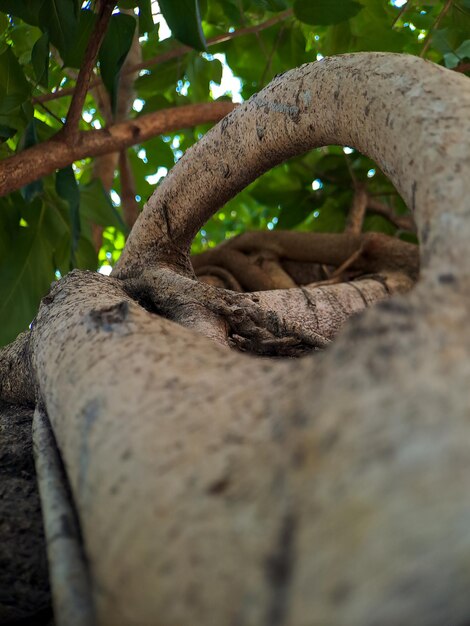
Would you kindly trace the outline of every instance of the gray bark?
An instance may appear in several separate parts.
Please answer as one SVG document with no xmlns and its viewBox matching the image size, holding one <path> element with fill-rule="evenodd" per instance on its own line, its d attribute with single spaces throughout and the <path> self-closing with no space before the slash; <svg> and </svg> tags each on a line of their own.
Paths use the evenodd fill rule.
<svg viewBox="0 0 470 626">
<path fill-rule="evenodd" d="M 468 79 L 418 59 L 396 55 L 366 54 L 342 56 L 286 73 L 224 120 L 182 159 L 139 217 L 114 278 L 75 271 L 55 286 L 42 305 L 31 335 L 32 363 L 38 393 L 47 408 L 77 507 L 93 584 L 93 597 L 99 625 L 330 626 L 464 625 L 470 618 L 470 503 L 467 484 L 470 467 L 468 384 L 470 373 L 468 215 L 470 191 L 470 89 Z M 281 362 L 238 354 L 143 308 L 131 299 L 122 279 L 165 263 L 191 276 L 187 247 L 196 229 L 224 201 L 268 166 L 297 152 L 326 143 L 345 143 L 373 157 L 397 186 L 415 215 L 422 246 L 422 273 L 417 287 L 353 318 L 325 354 Z"/>
</svg>

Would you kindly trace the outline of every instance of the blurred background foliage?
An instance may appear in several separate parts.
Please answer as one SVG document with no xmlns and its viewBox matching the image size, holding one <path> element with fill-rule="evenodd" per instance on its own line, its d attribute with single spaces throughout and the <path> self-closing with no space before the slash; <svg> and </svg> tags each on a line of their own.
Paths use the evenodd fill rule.
<svg viewBox="0 0 470 626">
<path fill-rule="evenodd" d="M 121 0 L 116 7 L 100 51 L 97 70 L 115 107 L 119 73 L 137 28 L 143 60 L 134 85 L 135 95 L 130 117 L 184 104 L 224 99 L 246 100 L 280 72 L 327 55 L 370 50 L 417 54 L 457 71 L 468 73 L 470 66 L 470 0 L 273 0 L 159 0 Z M 92 159 L 85 159 L 0 199 L 0 345 L 9 342 L 30 323 L 50 283 L 74 267 L 109 272 L 125 243 L 127 231 L 120 208 L 121 179 L 117 168 L 109 195 L 93 172 Z M 95 3 L 76 0 L 0 0 L 0 160 L 51 137 L 63 127 L 75 82 L 96 17 Z M 307 231 L 342 232 L 355 185 L 365 183 L 369 194 L 399 214 L 407 211 L 393 187 L 369 159 L 350 149 L 336 146 L 319 149 L 289 161 L 262 176 L 220 210 L 202 229 L 193 243 L 195 253 L 248 229 L 297 229 Z M 157 184 L 177 160 L 209 127 L 202 126 L 158 136 L 128 150 L 135 187 L 135 197 L 141 209 Z M 80 130 L 98 129 L 106 125 L 97 102 L 90 91 L 84 105 Z M 363 228 L 413 239 L 413 235 L 401 232 L 383 215 L 368 215 Z M 103 226 L 102 247 L 94 245 L 91 224 Z"/>
</svg>

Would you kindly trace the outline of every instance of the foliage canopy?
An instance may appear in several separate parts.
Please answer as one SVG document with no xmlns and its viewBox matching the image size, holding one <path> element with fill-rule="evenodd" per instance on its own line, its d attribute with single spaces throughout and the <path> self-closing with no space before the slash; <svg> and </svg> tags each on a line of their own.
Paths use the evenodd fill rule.
<svg viewBox="0 0 470 626">
<path fill-rule="evenodd" d="M 182 105 L 224 99 L 246 100 L 279 73 L 327 55 L 374 50 L 421 55 L 456 71 L 470 71 L 470 0 L 425 1 L 347 0 L 160 0 L 160 6 L 150 0 L 121 0 L 115 9 L 101 45 L 95 70 L 105 86 L 113 111 L 118 105 L 120 72 L 137 31 L 143 59 L 134 85 L 135 97 L 130 117 Z M 53 280 L 74 267 L 92 269 L 115 263 L 124 245 L 127 229 L 120 206 L 121 176 L 117 169 L 109 195 L 93 169 L 93 159 L 87 158 L 0 198 L 0 346 L 9 342 L 33 320 L 39 301 Z M 52 137 L 65 124 L 73 88 L 98 16 L 95 2 L 75 0 L 0 0 L 0 159 L 4 159 Z M 352 150 L 334 146 L 317 150 L 288 162 L 262 176 L 219 211 L 196 237 L 193 251 L 198 252 L 244 230 L 265 228 L 328 232 L 342 232 L 355 185 L 365 184 L 370 195 L 399 215 L 407 210 L 394 188 L 370 160 Z M 142 207 L 157 181 L 208 128 L 208 124 L 159 135 L 128 150 L 137 203 Z M 79 128 L 84 131 L 106 126 L 95 92 L 88 91 Z M 381 214 L 367 216 L 363 229 L 385 232 L 413 240 L 413 234 L 400 231 L 394 223 Z M 104 227 L 101 249 L 93 244 L 92 223 Z"/>
</svg>

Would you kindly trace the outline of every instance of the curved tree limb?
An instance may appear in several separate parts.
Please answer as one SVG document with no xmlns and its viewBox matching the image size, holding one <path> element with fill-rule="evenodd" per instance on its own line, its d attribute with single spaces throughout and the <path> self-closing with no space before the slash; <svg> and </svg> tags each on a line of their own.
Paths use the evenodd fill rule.
<svg viewBox="0 0 470 626">
<path fill-rule="evenodd" d="M 295 93 L 276 93 L 260 110 L 252 103 L 253 124 L 243 110 L 241 125 L 262 166 L 271 158 L 286 158 L 299 143 L 294 119 L 285 116 L 309 90 L 314 113 L 298 134 L 310 132 L 320 141 L 346 142 L 375 157 L 415 211 L 422 243 L 424 272 L 417 287 L 404 297 L 389 300 L 351 321 L 332 347 L 322 357 L 283 362 L 255 359 L 227 350 L 138 306 L 122 289 L 123 280 L 74 272 L 58 283 L 42 306 L 32 332 L 33 370 L 65 462 L 89 560 L 99 626 L 154 623 L 156 614 L 164 625 L 233 624 L 235 619 L 247 626 L 266 624 L 304 626 L 384 624 L 464 624 L 470 612 L 468 475 L 470 468 L 468 381 L 470 376 L 468 318 L 470 257 L 468 253 L 469 139 L 470 84 L 464 78 L 415 59 L 384 55 L 343 56 L 318 65 L 321 81 L 313 88 L 307 81 L 311 66 L 292 73 Z M 192 153 L 204 158 L 176 169 L 175 180 L 186 171 L 188 189 L 173 188 L 179 213 L 168 212 L 171 196 L 155 197 L 145 216 L 152 235 L 163 233 L 175 240 L 163 245 L 183 253 L 194 227 L 187 212 L 192 198 L 197 223 L 231 192 L 223 184 L 229 150 L 220 146 L 220 128 L 212 133 L 214 161 L 210 160 L 210 143 Z M 235 149 L 241 174 L 231 170 L 235 187 L 259 171 Z M 140 272 L 136 259 L 138 243 L 136 238 L 120 271 Z M 154 240 L 152 257 L 148 237 L 141 251 L 153 266 L 163 257 Z M 223 127 L 228 139 L 240 141 L 231 118 Z M 255 148 L 267 135 L 268 156 Z M 263 114 L 278 121 L 262 127 Z M 217 190 L 206 190 L 210 172 Z"/>
<path fill-rule="evenodd" d="M 424 260 L 428 259 L 431 248 L 446 251 L 446 242 L 455 235 L 451 219 L 429 237 L 430 223 L 437 211 L 436 203 L 444 202 L 448 206 L 462 207 L 463 186 L 454 183 L 468 157 L 465 131 L 451 152 L 446 153 L 446 174 L 441 166 L 440 144 L 456 140 L 449 127 L 466 129 L 470 106 L 461 96 L 467 88 L 467 78 L 415 57 L 380 53 L 362 53 L 328 58 L 314 64 L 308 64 L 275 78 L 270 85 L 234 111 L 185 154 L 154 193 L 130 234 L 126 247 L 115 269 L 115 275 L 137 273 L 160 258 L 173 261 L 183 268 L 193 236 L 214 212 L 248 183 L 270 167 L 310 148 L 331 143 L 350 145 L 375 160 L 400 193 L 409 207 L 415 211 Z M 455 109 L 443 118 L 442 109 L 449 110 L 449 102 L 455 102 Z M 456 253 L 454 263 L 458 269 L 461 256 Z M 202 171 L 198 163 L 205 163 Z"/>
</svg>

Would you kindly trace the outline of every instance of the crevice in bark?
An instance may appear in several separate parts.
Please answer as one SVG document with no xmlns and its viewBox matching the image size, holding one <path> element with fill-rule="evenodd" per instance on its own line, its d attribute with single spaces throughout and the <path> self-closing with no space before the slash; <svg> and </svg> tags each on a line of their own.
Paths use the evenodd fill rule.
<svg viewBox="0 0 470 626">
<path fill-rule="evenodd" d="M 271 592 L 271 597 L 266 616 L 266 626 L 283 626 L 287 620 L 288 612 L 289 590 L 292 578 L 295 559 L 294 552 L 297 520 L 292 512 L 287 512 L 282 519 L 276 549 L 266 560 L 266 574 Z"/>
<path fill-rule="evenodd" d="M 5 625 L 25 625 L 50 626 L 52 615 L 45 542 L 38 491 L 32 453 L 31 427 L 33 412 L 31 408 L 5 404 L 0 401 L 0 599 L 0 624 Z"/>
</svg>

